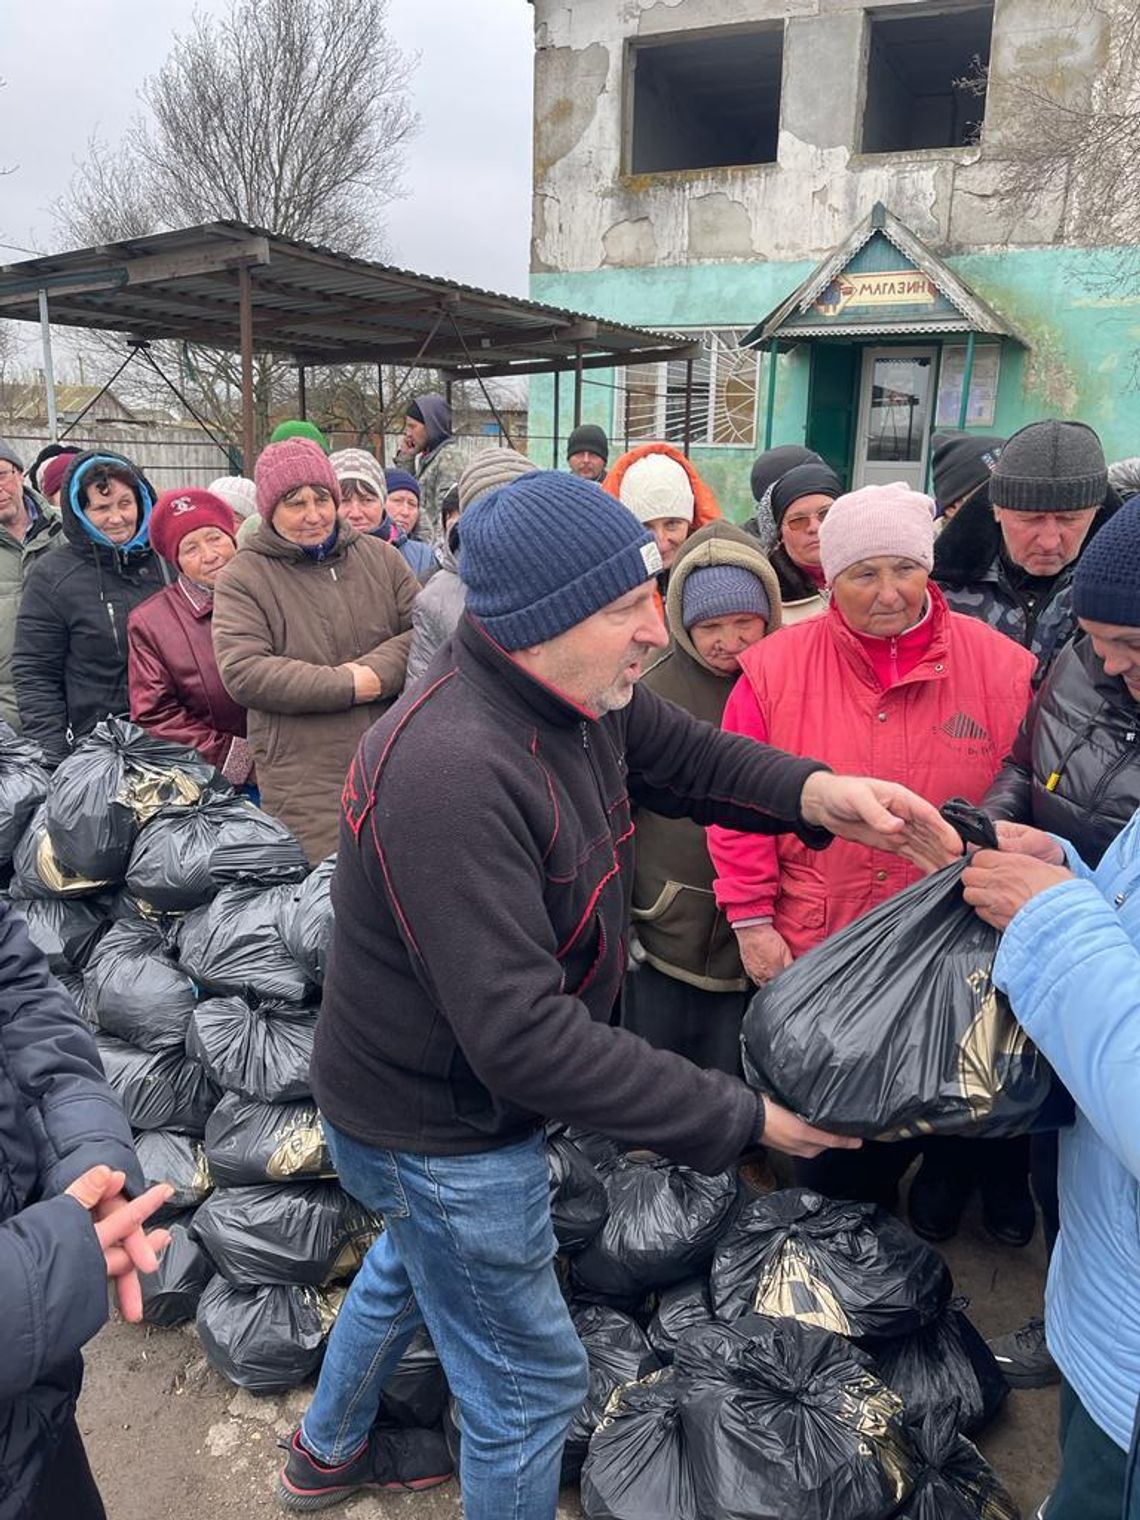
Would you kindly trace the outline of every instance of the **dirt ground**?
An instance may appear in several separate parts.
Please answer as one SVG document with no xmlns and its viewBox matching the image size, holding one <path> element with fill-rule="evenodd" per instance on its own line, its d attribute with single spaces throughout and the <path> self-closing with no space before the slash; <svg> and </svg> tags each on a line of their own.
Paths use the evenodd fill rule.
<svg viewBox="0 0 1140 1520">
<path fill-rule="evenodd" d="M 291 1433 L 310 1396 L 303 1387 L 281 1398 L 255 1398 L 230 1386 L 208 1367 L 192 1326 L 173 1332 L 115 1324 L 109 1325 L 88 1350 L 86 1384 L 79 1421 L 112 1520 L 264 1520 L 280 1513 L 272 1498 L 278 1439 Z M 944 1248 L 959 1293 L 970 1299 L 969 1313 L 984 1334 L 992 1335 L 1019 1324 L 1040 1307 L 1045 1261 L 1040 1232 L 1026 1251 L 999 1247 L 982 1233 L 976 1204 L 968 1213 L 960 1236 Z M 1029 1519 L 1048 1490 L 1056 1470 L 1056 1390 L 1012 1391 L 1004 1411 L 978 1442 Z M 457 1520 L 461 1513 L 456 1483 L 426 1493 L 360 1497 L 333 1513 L 359 1520 Z M 573 1491 L 565 1491 L 559 1513 L 563 1520 L 578 1520 L 582 1514 Z"/>
</svg>

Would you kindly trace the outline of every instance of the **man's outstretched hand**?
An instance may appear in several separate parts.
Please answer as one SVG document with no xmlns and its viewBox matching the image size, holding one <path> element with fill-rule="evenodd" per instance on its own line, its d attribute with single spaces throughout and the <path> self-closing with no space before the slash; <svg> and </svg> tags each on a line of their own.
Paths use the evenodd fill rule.
<svg viewBox="0 0 1140 1520">
<path fill-rule="evenodd" d="M 124 1195 L 125 1174 L 101 1164 L 82 1174 L 64 1191 L 92 1213 L 97 1237 L 103 1253 L 108 1277 L 115 1280 L 117 1297 L 124 1319 L 135 1322 L 141 1321 L 143 1309 L 138 1272 L 150 1273 L 158 1268 L 158 1256 L 170 1240 L 169 1232 L 161 1230 L 146 1232 L 143 1225 L 174 1193 L 168 1184 L 155 1185 L 132 1201 Z"/>
<path fill-rule="evenodd" d="M 811 774 L 802 789 L 800 807 L 802 819 L 843 839 L 900 855 L 928 875 L 963 856 L 962 840 L 954 828 L 943 819 L 935 807 L 901 785 L 870 778 L 840 776 L 823 770 Z"/>
<path fill-rule="evenodd" d="M 828 1149 L 859 1149 L 863 1142 L 857 1138 L 837 1135 L 814 1127 L 793 1113 L 765 1097 L 763 1101 L 764 1113 L 764 1125 L 760 1140 L 763 1145 L 791 1156 L 811 1159 Z"/>
</svg>

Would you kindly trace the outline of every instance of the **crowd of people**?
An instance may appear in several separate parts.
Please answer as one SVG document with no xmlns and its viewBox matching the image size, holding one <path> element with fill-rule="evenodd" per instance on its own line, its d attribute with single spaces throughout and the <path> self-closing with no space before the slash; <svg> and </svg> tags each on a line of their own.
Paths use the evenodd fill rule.
<svg viewBox="0 0 1140 1520">
<path fill-rule="evenodd" d="M 381 1389 L 417 1327 L 427 1324 L 458 1404 L 468 1520 L 551 1520 L 565 1427 L 584 1396 L 585 1361 L 555 1278 L 541 1120 L 560 1119 L 716 1172 L 763 1148 L 790 1157 L 797 1179 L 825 1194 L 897 1207 L 903 1173 L 921 1156 L 906 1197 L 911 1226 L 932 1242 L 951 1237 L 975 1188 L 987 1231 L 1004 1245 L 1026 1246 L 1041 1212 L 1051 1260 L 1047 1310 L 992 1343 L 1011 1383 L 1062 1384 L 1062 1466 L 1047 1520 L 1122 1516 L 1140 1388 L 1140 1319 L 1134 1221 L 1140 1198 L 1140 1141 L 1134 1128 L 1140 921 L 1133 906 L 1140 804 L 1140 509 L 1132 460 L 1109 469 L 1096 432 L 1078 421 L 1035 421 L 1008 439 L 956 432 L 932 440 L 932 497 L 898 483 L 849 490 L 824 458 L 796 445 L 770 449 L 753 465 L 751 504 L 721 502 L 685 453 L 667 442 L 645 442 L 616 456 L 597 425 L 575 427 L 559 472 L 504 446 L 464 453 L 442 396 L 423 395 L 407 408 L 404 467 L 386 470 L 364 446 L 335 451 L 309 422 L 282 423 L 245 477 L 155 493 L 140 465 L 111 451 L 50 448 L 30 467 L 0 442 L 0 714 L 57 765 L 108 714 L 192 747 L 293 831 L 313 864 L 336 851 L 334 940 L 312 1075 L 341 1183 L 387 1223 L 349 1292 L 279 1483 L 282 1504 L 305 1511 L 379 1481 L 371 1433 Z M 994 819 L 1002 849 L 978 853 L 964 873 L 967 901 L 1004 932 L 994 978 L 1077 1102 L 1070 1130 L 1008 1140 L 854 1141 L 823 1133 L 744 1085 L 739 1030 L 751 993 L 856 918 L 961 852 L 938 808 L 959 796 Z M 145 1224 L 166 1195 L 144 1190 L 125 1122 L 101 1076 L 96 1049 L 15 919 L 2 917 L 0 1270 L 20 1344 L 0 1378 L 0 1470 L 28 1516 L 47 1517 L 66 1483 L 78 1518 L 102 1514 L 74 1421 L 79 1349 L 106 1317 L 95 1274 L 114 1277 L 127 1318 L 165 1237 Z M 446 1474 L 414 1469 L 397 1481 L 422 1487 Z"/>
</svg>

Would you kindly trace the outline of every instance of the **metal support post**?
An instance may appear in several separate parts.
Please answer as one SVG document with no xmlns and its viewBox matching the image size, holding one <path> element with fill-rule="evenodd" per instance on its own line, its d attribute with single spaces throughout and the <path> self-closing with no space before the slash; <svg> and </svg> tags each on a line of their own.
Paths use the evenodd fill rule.
<svg viewBox="0 0 1140 1520">
<path fill-rule="evenodd" d="M 692 431 L 693 376 L 694 364 L 691 359 L 686 362 L 686 376 L 683 451 L 687 459 L 690 454 Z"/>
<path fill-rule="evenodd" d="M 560 371 L 555 370 L 553 377 L 553 416 L 552 469 L 557 469 L 559 465 L 560 400 Z"/>
<path fill-rule="evenodd" d="M 386 443 L 385 439 L 386 427 L 386 416 L 384 391 L 383 368 L 382 364 L 377 363 L 377 379 L 379 426 L 378 455 L 379 461 L 382 467 L 386 467 Z"/>
<path fill-rule="evenodd" d="M 242 435 L 243 473 L 252 479 L 255 449 L 255 424 L 253 382 L 253 330 L 251 276 L 249 266 L 243 263 L 238 268 L 242 403 Z"/>
<path fill-rule="evenodd" d="M 583 380 L 582 347 L 579 342 L 575 347 L 576 366 L 575 371 L 574 416 L 574 427 L 581 426 L 581 419 Z"/>
<path fill-rule="evenodd" d="M 43 367 L 48 425 L 51 441 L 58 442 L 59 434 L 50 325 L 47 290 L 41 288 L 38 293 Z"/>
<path fill-rule="evenodd" d="M 778 351 L 778 341 L 774 336 L 769 345 L 769 365 L 764 447 L 767 451 L 772 447 Z"/>
<path fill-rule="evenodd" d="M 299 364 L 298 369 L 298 382 L 297 386 L 298 406 L 298 415 L 301 420 L 307 420 L 307 414 L 306 373 L 304 364 Z"/>
<path fill-rule="evenodd" d="M 976 334 L 971 330 L 967 336 L 964 369 L 958 423 L 959 430 L 964 430 L 967 426 L 969 411 L 969 398 L 974 367 Z"/>
</svg>

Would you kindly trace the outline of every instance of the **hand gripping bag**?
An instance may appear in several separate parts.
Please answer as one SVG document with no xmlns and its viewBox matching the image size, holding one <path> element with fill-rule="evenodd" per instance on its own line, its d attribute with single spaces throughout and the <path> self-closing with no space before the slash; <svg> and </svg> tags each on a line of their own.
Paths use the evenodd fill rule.
<svg viewBox="0 0 1140 1520">
<path fill-rule="evenodd" d="M 867 1356 L 837 1334 L 792 1320 L 750 1316 L 731 1325 L 708 1326 L 691 1331 L 678 1345 L 674 1368 L 680 1395 L 682 1425 L 702 1520 L 885 1520 L 913 1490 L 918 1461 L 902 1427 L 902 1401 L 871 1373 Z"/>
<path fill-rule="evenodd" d="M 964 859 L 904 889 L 821 943 L 756 992 L 744 1017 L 742 1040 L 746 1080 L 812 1123 L 832 1132 L 886 1140 L 929 1134 L 1005 1136 L 1068 1122 L 1071 1112 L 1048 1064 L 1018 1024 L 1005 997 L 992 982 L 992 971 L 1001 936 L 966 904 L 961 887 Z"/>
<path fill-rule="evenodd" d="M 736 1200 L 737 1182 L 733 1172 L 708 1176 L 647 1153 L 635 1152 L 620 1157 L 601 1170 L 609 1207 L 603 1228 L 572 1261 L 572 1279 L 579 1296 L 634 1303 L 651 1290 L 696 1275 L 708 1266 L 714 1247 Z"/>
<path fill-rule="evenodd" d="M 205 904 L 224 886 L 240 882 L 253 883 L 261 887 L 302 880 L 309 869 L 300 843 L 286 826 L 257 808 L 251 801 L 235 794 L 227 797 L 209 797 L 194 807 L 172 807 L 161 810 L 143 826 L 131 853 L 125 881 L 130 892 L 156 912 L 182 913 Z"/>
<path fill-rule="evenodd" d="M 59 765 L 51 780 L 46 801 L 46 829 L 55 859 L 70 874 L 94 880 L 121 882 L 124 877 L 139 828 L 165 805 L 190 806 L 211 795 L 233 792 L 217 770 L 191 748 L 155 737 L 136 725 L 115 717 L 100 722 Z"/>
<path fill-rule="evenodd" d="M 268 1103 L 247 1099 L 235 1093 L 225 1093 L 206 1123 L 205 1151 L 212 1178 L 219 1187 L 231 1187 L 336 1178 L 318 1110 L 313 1102 Z"/>
<path fill-rule="evenodd" d="M 572 1310 L 573 1321 L 588 1358 L 588 1392 L 567 1433 L 562 1466 L 563 1485 L 577 1480 L 591 1439 L 615 1390 L 624 1384 L 634 1382 L 657 1368 L 658 1362 L 643 1331 L 632 1318 L 615 1309 L 598 1305 L 582 1305 Z"/>
<path fill-rule="evenodd" d="M 261 1102 L 278 1103 L 310 1097 L 309 1071 L 318 1011 L 285 1003 L 251 1006 L 238 996 L 207 999 L 194 1009 L 186 1035 L 186 1053 L 200 1061 L 218 1087 Z"/>
<path fill-rule="evenodd" d="M 651 1373 L 638 1382 L 619 1387 L 611 1397 L 600 1425 L 592 1437 L 581 1477 L 581 1502 L 588 1520 L 702 1520 L 697 1507 L 694 1479 L 684 1439 L 674 1369 L 667 1368 Z"/>
<path fill-rule="evenodd" d="M 710 1275 L 710 1298 L 714 1314 L 722 1321 L 753 1313 L 788 1317 L 859 1340 L 875 1341 L 912 1332 L 935 1319 L 947 1305 L 952 1288 L 951 1276 L 942 1256 L 888 1212 L 870 1203 L 831 1201 L 807 1189 L 792 1188 L 755 1199 L 743 1209 L 717 1246 Z"/>
</svg>

